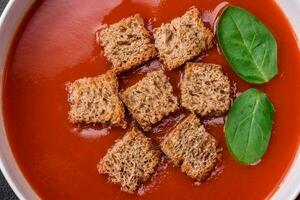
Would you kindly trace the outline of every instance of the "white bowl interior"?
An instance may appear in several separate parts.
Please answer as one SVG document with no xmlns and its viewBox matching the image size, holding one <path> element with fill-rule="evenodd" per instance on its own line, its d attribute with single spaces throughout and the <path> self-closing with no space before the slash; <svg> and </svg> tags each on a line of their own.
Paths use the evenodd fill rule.
<svg viewBox="0 0 300 200">
<path fill-rule="evenodd" d="M 2 111 L 2 105 L 0 105 L 0 167 L 5 177 L 14 191 L 20 199 L 34 200 L 39 199 L 22 174 L 16 163 L 9 145 L 5 132 Z M 11 0 L 1 16 L 0 23 L 0 39 L 1 43 L 0 54 L 0 81 L 3 82 L 3 73 L 10 47 L 15 35 L 17 29 L 22 21 L 23 18 L 34 2 L 34 0 Z M 299 152 L 287 175 L 274 195 L 270 198 L 275 200 L 290 199 L 294 199 L 300 190 L 300 156 Z M 300 40 L 300 0 L 277 0 L 278 4 L 289 19 L 298 37 Z M 0 94 L 2 97 L 2 87 L 0 87 Z M 299 40 L 298 41 L 298 45 L 300 49 Z"/>
<path fill-rule="evenodd" d="M 33 191 L 18 167 L 11 150 L 8 141 L 7 137 L 5 133 L 4 124 L 3 120 L 2 101 L 0 103 L 0 133 L 0 166 L 1 170 L 9 184 L 16 194 L 21 200 L 30 199 L 35 200 L 40 198 L 36 195 Z M 6 63 L 6 59 L 8 55 L 11 44 L 14 38 L 16 32 L 23 18 L 29 10 L 35 0 L 24 0 L 20 1 L 16 0 L 11 0 L 8 4 L 3 13 L 0 20 L 0 38 L 1 42 L 0 55 L 0 81 L 2 84 L 3 78 L 4 68 Z M 0 87 L 0 95 L 2 100 L 2 87 Z"/>
</svg>

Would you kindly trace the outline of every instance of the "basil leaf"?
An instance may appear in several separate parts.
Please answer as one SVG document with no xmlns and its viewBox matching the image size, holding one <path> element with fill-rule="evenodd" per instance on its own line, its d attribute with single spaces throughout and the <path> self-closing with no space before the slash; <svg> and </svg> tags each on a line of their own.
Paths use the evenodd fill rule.
<svg viewBox="0 0 300 200">
<path fill-rule="evenodd" d="M 272 104 L 265 94 L 255 89 L 249 89 L 236 98 L 228 115 L 225 125 L 225 133 L 227 145 L 231 153 L 236 159 L 245 164 L 252 164 L 258 161 L 265 153 L 269 143 L 273 123 L 274 109 Z"/>
<path fill-rule="evenodd" d="M 241 8 L 237 7 L 229 6 L 223 13 L 219 21 L 217 29 L 217 35 L 220 46 L 227 60 L 237 74 L 239 76 L 246 81 L 251 83 L 260 84 L 268 82 L 271 79 L 277 74 L 277 44 L 275 38 L 265 25 L 249 12 Z"/>
</svg>

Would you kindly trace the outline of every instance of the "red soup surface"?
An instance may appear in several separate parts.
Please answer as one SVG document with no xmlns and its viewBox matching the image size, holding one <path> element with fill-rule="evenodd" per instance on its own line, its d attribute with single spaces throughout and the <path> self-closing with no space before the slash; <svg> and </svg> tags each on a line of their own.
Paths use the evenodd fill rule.
<svg viewBox="0 0 300 200">
<path fill-rule="evenodd" d="M 270 197 L 276 190 L 286 174 L 294 158 L 299 145 L 300 131 L 300 92 L 300 55 L 295 36 L 286 18 L 273 0 L 229 0 L 225 2 L 218 0 L 191 0 L 187 1 L 177 0 L 91 0 L 87 1 L 75 0 L 47 0 L 37 4 L 28 16 L 16 39 L 6 68 L 3 94 L 5 124 L 11 147 L 20 168 L 32 187 L 42 199 L 103 199 L 107 200 L 136 199 L 243 199 L 259 200 Z M 198 60 L 222 64 L 224 72 L 231 78 L 233 95 L 250 87 L 257 87 L 267 93 L 276 108 L 275 121 L 269 148 L 260 162 L 254 166 L 245 166 L 234 160 L 227 150 L 223 129 L 224 118 L 202 120 L 209 132 L 217 138 L 224 150 L 222 162 L 210 180 L 200 184 L 183 174 L 166 159 L 163 159 L 153 177 L 138 190 L 138 194 L 132 195 L 120 191 L 119 186 L 109 183 L 106 176 L 97 174 L 96 165 L 116 139 L 121 138 L 127 130 L 97 126 L 80 128 L 68 122 L 68 110 L 67 93 L 65 89 L 66 84 L 79 78 L 98 75 L 107 71 L 110 67 L 96 41 L 96 31 L 108 24 L 116 22 L 125 17 L 138 13 L 142 15 L 149 30 L 182 14 L 191 6 L 195 5 L 201 10 L 207 26 L 214 28 L 218 11 L 228 3 L 242 7 L 253 13 L 267 25 L 277 39 L 278 51 L 279 74 L 268 83 L 259 87 L 247 84 L 236 76 L 216 47 L 202 55 Z M 148 72 L 163 67 L 158 61 L 154 60 L 134 70 L 125 73 L 120 76 L 120 89 L 122 90 L 140 79 Z M 157 142 L 178 121 L 186 115 L 186 111 L 180 110 L 164 120 L 146 134 Z M 177 93 L 182 68 L 167 73 Z M 130 122 L 130 128 L 135 122 Z"/>
</svg>

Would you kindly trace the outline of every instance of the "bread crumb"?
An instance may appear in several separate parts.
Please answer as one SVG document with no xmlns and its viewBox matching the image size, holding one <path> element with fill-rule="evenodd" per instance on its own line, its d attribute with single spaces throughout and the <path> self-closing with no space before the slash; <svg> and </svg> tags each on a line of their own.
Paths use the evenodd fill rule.
<svg viewBox="0 0 300 200">
<path fill-rule="evenodd" d="M 215 117 L 223 115 L 230 109 L 231 100 L 230 99 L 230 83 L 229 79 L 222 71 L 222 67 L 219 65 L 207 63 L 187 63 L 184 70 L 184 73 L 180 88 L 181 92 L 181 103 L 183 107 L 193 112 L 202 116 L 215 116 Z"/>
<path fill-rule="evenodd" d="M 158 51 L 159 56 L 160 60 L 164 63 L 169 70 L 176 68 L 182 65 L 186 62 L 194 58 L 204 51 L 212 47 L 214 39 L 213 33 L 205 26 L 200 16 L 200 12 L 197 8 L 193 6 L 182 16 L 174 19 L 169 23 L 163 24 L 159 27 L 154 29 L 153 33 L 155 41 L 155 46 Z"/>
<path fill-rule="evenodd" d="M 161 143 L 161 149 L 171 160 L 174 165 L 180 167 L 182 172 L 185 173 L 192 178 L 202 181 L 206 179 L 210 174 L 217 164 L 221 157 L 221 149 L 218 147 L 216 139 L 211 135 L 207 133 L 203 125 L 201 125 L 200 120 L 194 114 L 190 114 L 189 116 L 180 123 L 165 137 Z"/>
<path fill-rule="evenodd" d="M 121 190 L 130 193 L 136 192 L 140 184 L 148 180 L 155 170 L 156 167 L 160 160 L 161 154 L 160 150 L 155 147 L 152 143 L 150 139 L 146 137 L 143 133 L 136 128 L 133 128 L 131 131 L 127 132 L 123 138 L 117 142 L 110 148 L 105 156 L 101 160 L 97 167 L 100 174 L 108 174 L 110 181 L 121 185 Z"/>
<path fill-rule="evenodd" d="M 126 89 L 121 95 L 123 101 L 132 115 L 134 119 L 138 122 L 142 129 L 146 131 L 150 130 L 152 126 L 158 122 L 164 117 L 168 115 L 178 109 L 178 103 L 177 98 L 173 94 L 173 89 L 171 85 L 168 80 L 168 78 L 160 69 L 159 71 L 150 72 L 140 81 L 134 85 Z"/>
<path fill-rule="evenodd" d="M 116 73 L 120 73 L 127 70 L 131 69 L 149 60 L 156 55 L 156 51 L 154 46 L 151 42 L 149 33 L 145 27 L 143 19 L 138 13 L 136 15 L 123 19 L 116 23 L 111 25 L 104 29 L 100 31 L 98 36 L 100 43 L 104 48 L 104 54 L 107 59 L 112 63 L 113 69 Z"/>
<path fill-rule="evenodd" d="M 69 118 L 70 123 L 79 123 L 94 124 L 98 123 L 105 124 L 118 127 L 126 128 L 125 114 L 124 107 L 118 96 L 118 83 L 117 78 L 114 73 L 109 71 L 109 72 L 99 76 L 88 78 L 82 78 L 77 80 L 72 83 L 67 84 L 68 100 L 70 105 Z"/>
</svg>

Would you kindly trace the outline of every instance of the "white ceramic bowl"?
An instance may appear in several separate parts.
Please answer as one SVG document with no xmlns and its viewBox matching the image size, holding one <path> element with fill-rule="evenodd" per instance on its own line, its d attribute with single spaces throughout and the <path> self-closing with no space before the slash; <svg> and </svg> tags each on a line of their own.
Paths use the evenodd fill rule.
<svg viewBox="0 0 300 200">
<path fill-rule="evenodd" d="M 9 145 L 7 137 L 5 133 L 2 110 L 2 87 L 0 87 L 0 154 L 0 167 L 5 177 L 16 194 L 21 200 L 35 200 L 39 198 L 32 189 L 22 174 L 16 163 Z M 0 42 L 1 46 L 0 51 L 0 81 L 3 82 L 3 73 L 10 46 L 12 42 L 18 27 L 22 21 L 23 18 L 34 2 L 34 0 L 10 0 L 0 19 Z M 294 200 L 300 191 L 300 147 L 298 153 L 287 175 L 277 190 L 271 198 L 275 200 Z M 298 38 L 298 45 L 300 49 L 300 0 L 276 0 L 288 18 Z"/>
</svg>

